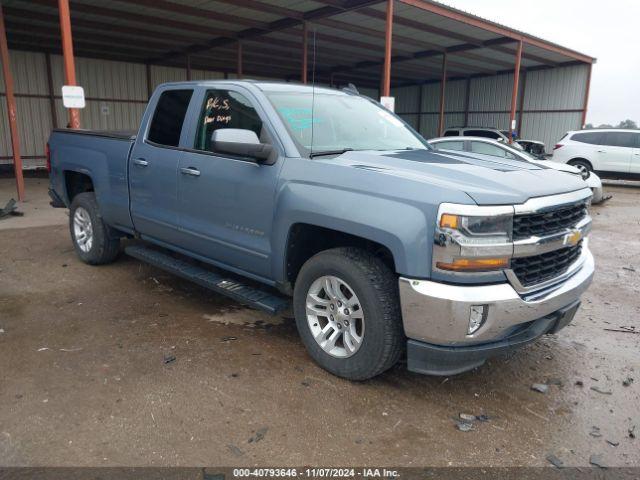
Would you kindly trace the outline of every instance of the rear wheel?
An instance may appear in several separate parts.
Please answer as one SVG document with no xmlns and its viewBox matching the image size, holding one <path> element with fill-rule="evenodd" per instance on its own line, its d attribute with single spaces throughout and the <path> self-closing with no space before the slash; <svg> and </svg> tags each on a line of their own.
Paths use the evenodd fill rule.
<svg viewBox="0 0 640 480">
<path fill-rule="evenodd" d="M 100 214 L 94 192 L 85 192 L 75 196 L 70 207 L 69 223 L 70 231 L 76 253 L 83 262 L 94 265 L 110 263 L 115 259 L 119 252 L 119 238 L 114 230 L 105 223 Z"/>
<path fill-rule="evenodd" d="M 353 248 L 338 248 L 319 253 L 306 262 L 299 273 L 294 289 L 294 310 L 299 333 L 309 353 L 320 366 L 338 376 L 353 380 L 363 380 L 371 378 L 392 367 L 399 359 L 403 350 L 405 340 L 402 328 L 396 275 L 379 259 L 365 251 Z"/>
<path fill-rule="evenodd" d="M 583 178 L 588 177 L 587 173 L 588 174 L 593 171 L 593 168 L 591 164 L 587 160 L 579 159 L 575 159 L 577 160 L 572 160 L 567 163 L 573 166 L 574 166 L 580 170 L 583 175 Z"/>
</svg>

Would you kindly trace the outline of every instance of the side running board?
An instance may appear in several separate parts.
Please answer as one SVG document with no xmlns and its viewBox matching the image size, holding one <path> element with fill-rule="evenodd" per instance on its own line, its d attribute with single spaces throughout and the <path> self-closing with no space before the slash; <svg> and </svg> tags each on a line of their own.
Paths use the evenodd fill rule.
<svg viewBox="0 0 640 480">
<path fill-rule="evenodd" d="M 289 307 L 290 299 L 275 293 L 271 293 L 252 286 L 244 285 L 240 281 L 224 277 L 215 271 L 192 264 L 155 249 L 139 245 L 132 245 L 125 248 L 126 254 L 202 286 L 217 293 L 225 295 L 245 305 L 273 314 L 280 313 Z"/>
</svg>

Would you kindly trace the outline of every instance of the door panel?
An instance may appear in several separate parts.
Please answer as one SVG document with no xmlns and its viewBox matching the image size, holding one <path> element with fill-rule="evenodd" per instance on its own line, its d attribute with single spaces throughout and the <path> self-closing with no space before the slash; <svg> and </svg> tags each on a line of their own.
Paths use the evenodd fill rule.
<svg viewBox="0 0 640 480">
<path fill-rule="evenodd" d="M 632 151 L 632 133 L 628 132 L 605 132 L 600 142 L 602 144 L 594 146 L 596 160 L 600 170 L 625 173 L 629 173 L 631 165 Z"/>
<path fill-rule="evenodd" d="M 630 173 L 636 175 L 640 174 L 640 133 L 634 133 L 634 147 L 632 150 L 632 154 L 630 168 Z"/>
<path fill-rule="evenodd" d="M 176 240 L 175 236 L 178 226 L 178 195 L 177 172 L 179 160 L 184 153 L 176 149 L 171 149 L 153 146 L 143 142 L 136 144 L 132 152 L 129 169 L 131 209 L 131 214 L 135 230 L 143 234 L 171 244 Z"/>
<path fill-rule="evenodd" d="M 267 126 L 262 120 L 266 117 L 244 93 L 230 87 L 226 89 L 211 89 L 204 92 L 200 111 L 193 117 L 197 119 L 197 126 L 190 132 L 193 149 L 184 153 L 178 164 L 178 191 L 181 243 L 186 249 L 213 261 L 232 266 L 262 277 L 271 278 L 271 252 L 270 237 L 273 218 L 277 178 L 282 162 L 268 165 L 212 151 L 211 138 L 213 131 L 225 128 L 253 130 L 263 143 L 273 143 Z"/>
<path fill-rule="evenodd" d="M 265 277 L 270 277 L 270 257 L 271 253 L 270 238 L 274 207 L 274 195 L 279 165 L 264 165 L 202 153 L 186 152 L 179 162 L 179 220 L 182 231 L 184 248 L 210 259 Z"/>
<path fill-rule="evenodd" d="M 177 172 L 179 161 L 184 154 L 179 147 L 186 115 L 193 93 L 192 89 L 165 89 L 152 99 L 149 106 L 149 111 L 145 113 L 142 125 L 149 125 L 148 132 L 140 132 L 131 152 L 129 165 L 130 209 L 135 230 L 148 237 L 168 243 L 176 243 L 178 228 L 178 187 Z"/>
</svg>

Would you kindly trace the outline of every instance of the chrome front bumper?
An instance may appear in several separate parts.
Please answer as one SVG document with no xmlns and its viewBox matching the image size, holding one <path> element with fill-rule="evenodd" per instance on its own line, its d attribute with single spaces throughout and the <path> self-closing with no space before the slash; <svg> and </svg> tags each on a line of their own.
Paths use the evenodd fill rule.
<svg viewBox="0 0 640 480">
<path fill-rule="evenodd" d="M 492 342 L 505 338 L 519 325 L 546 317 L 576 302 L 592 281 L 594 270 L 594 258 L 586 245 L 579 261 L 581 266 L 575 269 L 570 277 L 536 292 L 521 295 L 508 283 L 478 286 L 466 285 L 453 285 L 424 280 L 418 280 L 400 277 L 399 284 L 402 314 L 405 333 L 408 338 L 435 345 L 448 346 L 464 346 Z M 471 335 L 467 335 L 471 306 L 488 305 L 488 313 L 482 326 Z"/>
</svg>

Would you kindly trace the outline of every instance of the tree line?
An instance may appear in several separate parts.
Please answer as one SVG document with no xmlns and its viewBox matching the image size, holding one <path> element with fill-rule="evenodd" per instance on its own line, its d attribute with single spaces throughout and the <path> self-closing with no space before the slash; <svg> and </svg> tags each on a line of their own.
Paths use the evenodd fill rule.
<svg viewBox="0 0 640 480">
<path fill-rule="evenodd" d="M 638 129 L 638 125 L 635 121 L 628 119 L 621 121 L 618 125 L 614 126 L 609 124 L 601 124 L 596 127 L 593 124 L 589 123 L 585 125 L 585 129 L 589 129 L 598 128 L 602 129 L 605 128 L 630 129 Z"/>
</svg>

